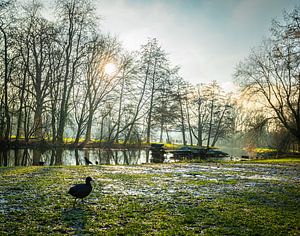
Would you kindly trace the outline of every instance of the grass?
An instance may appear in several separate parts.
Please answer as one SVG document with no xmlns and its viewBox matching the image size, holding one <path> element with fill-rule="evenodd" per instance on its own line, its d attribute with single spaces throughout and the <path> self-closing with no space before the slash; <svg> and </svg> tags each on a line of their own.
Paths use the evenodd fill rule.
<svg viewBox="0 0 300 236">
<path fill-rule="evenodd" d="M 277 149 L 271 148 L 267 148 L 259 147 L 261 148 L 256 148 L 253 150 L 257 153 L 264 153 L 277 152 Z"/>
<path fill-rule="evenodd" d="M 300 206 L 299 163 L 289 160 L 280 162 L 256 163 L 251 162 L 243 163 L 197 163 L 151 164 L 136 166 L 112 166 L 26 167 L 14 167 L 0 168 L 0 235 L 44 235 L 48 234 L 59 235 L 206 235 L 300 235 Z M 95 180 L 93 192 L 86 198 L 85 203 L 79 203 L 74 206 L 72 197 L 66 193 L 70 186 L 76 183 L 83 182 L 86 176 L 90 176 Z"/>
<path fill-rule="evenodd" d="M 250 160 L 250 162 L 255 163 L 267 163 L 271 164 L 282 163 L 300 163 L 300 158 L 294 157 L 283 157 L 285 158 L 272 159 L 268 159 L 254 160 Z"/>
</svg>

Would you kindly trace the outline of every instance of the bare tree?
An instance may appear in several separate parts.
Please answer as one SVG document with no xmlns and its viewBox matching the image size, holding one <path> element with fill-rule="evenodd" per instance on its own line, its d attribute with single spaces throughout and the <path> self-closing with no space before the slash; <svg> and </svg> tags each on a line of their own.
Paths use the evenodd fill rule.
<svg viewBox="0 0 300 236">
<path fill-rule="evenodd" d="M 174 93 L 175 97 L 175 101 L 177 102 L 178 106 L 178 124 L 177 126 L 179 127 L 182 137 L 183 144 L 186 145 L 187 143 L 186 133 L 186 129 L 188 126 L 187 117 L 186 113 L 185 104 L 187 100 L 188 93 L 187 89 L 189 86 L 187 82 L 182 79 L 184 78 L 178 77 L 177 78 L 175 82 L 175 89 Z"/>
<path fill-rule="evenodd" d="M 159 83 L 159 87 L 157 88 L 156 95 L 156 100 L 153 109 L 153 124 L 159 131 L 159 138 L 160 142 L 163 142 L 163 134 L 165 133 L 167 137 L 167 142 L 170 142 L 169 130 L 176 125 L 176 122 L 179 118 L 178 112 L 179 110 L 178 102 L 176 100 L 176 95 L 175 86 L 179 79 L 178 70 L 179 72 L 179 67 L 171 68 L 169 64 L 168 67 L 160 73 L 161 79 Z"/>
<path fill-rule="evenodd" d="M 125 136 L 124 143 L 125 145 L 131 138 L 132 132 L 134 131 L 136 124 L 137 121 L 143 117 L 144 117 L 145 113 L 141 114 L 143 112 L 141 112 L 146 103 L 147 97 L 146 98 L 147 86 L 148 85 L 151 75 L 151 70 L 153 55 L 152 56 L 154 49 L 155 46 L 151 40 L 149 40 L 147 44 L 143 45 L 141 49 L 140 60 L 140 70 L 141 74 L 139 75 L 141 79 L 140 79 L 135 88 L 137 97 L 136 98 L 137 103 L 136 103 L 134 108 L 133 109 L 133 114 L 131 119 L 130 120 L 127 133 Z"/>
<path fill-rule="evenodd" d="M 98 39 L 92 44 L 92 48 L 88 54 L 88 61 L 87 65 L 86 70 L 87 89 L 86 89 L 88 101 L 88 114 L 86 134 L 85 138 L 85 142 L 90 141 L 91 137 L 91 133 L 92 125 L 94 114 L 107 95 L 114 89 L 119 80 L 117 76 L 119 71 L 117 70 L 111 74 L 107 74 L 105 68 L 108 63 L 115 63 L 117 69 L 118 63 L 117 56 L 119 52 L 119 44 L 115 38 L 103 37 L 102 39 Z"/>
<path fill-rule="evenodd" d="M 61 40 L 64 53 L 63 58 L 64 62 L 63 67 L 63 77 L 60 86 L 61 93 L 58 119 L 57 140 L 59 143 L 63 143 L 63 138 L 67 120 L 70 110 L 70 98 L 76 79 L 81 73 L 79 69 L 86 54 L 86 44 L 89 40 L 89 36 L 91 32 L 94 32 L 94 9 L 90 1 L 76 0 L 67 0 L 69 1 L 58 0 L 57 9 L 59 12 L 62 32 L 61 33 Z"/>
<path fill-rule="evenodd" d="M 205 124 L 207 123 L 209 115 L 207 111 L 207 100 L 203 95 L 203 90 L 202 92 L 204 85 L 202 84 L 196 86 L 194 94 L 191 98 L 192 102 L 195 105 L 191 108 L 195 107 L 192 111 L 193 114 L 196 120 L 195 124 L 192 130 L 193 134 L 197 141 L 197 146 L 201 146 L 203 145 Z"/>
<path fill-rule="evenodd" d="M 40 16 L 41 4 L 34 4 L 28 7 L 24 21 L 24 30 L 25 28 L 24 37 L 26 40 L 24 44 L 25 49 L 20 49 L 26 53 L 22 53 L 24 60 L 25 68 L 30 79 L 28 81 L 31 86 L 27 92 L 31 93 L 35 101 L 34 112 L 34 131 L 33 135 L 39 140 L 44 139 L 43 128 L 44 130 L 43 119 L 43 114 L 46 106 L 45 101 L 49 94 L 50 82 L 49 58 L 50 50 L 54 41 L 53 35 L 55 35 L 55 30 L 52 23 L 49 22 Z"/>
<path fill-rule="evenodd" d="M 3 103 L 4 110 L 4 114 L 2 117 L 0 127 L 0 138 L 4 138 L 5 141 L 8 141 L 10 137 L 11 119 L 11 117 L 9 111 L 8 91 L 9 89 L 9 74 L 11 60 L 9 57 L 10 42 L 9 29 L 10 25 L 13 20 L 11 16 L 9 15 L 10 11 L 9 11 L 12 6 L 13 8 L 13 1 L 1 1 L 0 4 L 0 31 L 3 37 L 3 63 L 4 67 L 3 84 L 4 85 L 3 90 L 3 95 L 1 99 L 1 109 L 2 107 L 2 101 Z"/>
<path fill-rule="evenodd" d="M 287 130 L 295 136 L 300 144 L 300 55 L 300 9 L 296 8 L 293 12 L 284 14 L 284 22 L 273 21 L 271 32 L 272 36 L 268 40 L 264 41 L 262 45 L 251 53 L 248 58 L 237 66 L 235 76 L 243 88 L 250 93 L 258 95 L 262 97 L 266 107 L 273 111 L 274 115 L 283 125 Z"/>
<path fill-rule="evenodd" d="M 149 68 L 148 75 L 149 73 L 150 79 L 148 80 L 149 86 L 149 105 L 147 117 L 146 143 L 150 143 L 151 139 L 151 130 L 153 126 L 152 124 L 153 120 L 153 111 L 156 103 L 158 91 L 159 91 L 163 83 L 169 69 L 169 65 L 166 57 L 166 53 L 163 50 L 158 44 L 156 38 L 149 40 L 148 45 L 145 47 L 150 47 L 150 51 L 146 51 L 146 55 L 143 55 L 148 58 L 147 63 L 147 68 Z"/>
<path fill-rule="evenodd" d="M 118 110 L 117 112 L 118 114 L 116 122 L 116 130 L 115 135 L 113 139 L 118 143 L 119 143 L 122 132 L 128 127 L 128 119 L 126 119 L 127 114 L 128 101 L 130 101 L 130 90 L 131 86 L 130 83 L 133 79 L 136 73 L 136 65 L 133 57 L 134 56 L 127 53 L 122 56 L 121 55 L 120 70 L 120 82 L 118 88 L 118 98 L 119 96 Z"/>
</svg>

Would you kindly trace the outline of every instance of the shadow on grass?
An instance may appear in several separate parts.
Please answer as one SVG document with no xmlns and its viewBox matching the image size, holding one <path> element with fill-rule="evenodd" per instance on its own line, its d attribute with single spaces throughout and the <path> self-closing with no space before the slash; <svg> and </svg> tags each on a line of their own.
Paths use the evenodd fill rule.
<svg viewBox="0 0 300 236">
<path fill-rule="evenodd" d="M 88 207 L 84 205 L 77 205 L 77 206 L 69 208 L 70 209 L 64 209 L 62 212 L 62 220 L 67 226 L 68 227 L 74 230 L 76 235 L 80 235 L 81 234 L 85 231 L 89 231 L 88 230 L 86 227 L 87 223 L 92 215 L 93 214 L 92 210 Z"/>
</svg>

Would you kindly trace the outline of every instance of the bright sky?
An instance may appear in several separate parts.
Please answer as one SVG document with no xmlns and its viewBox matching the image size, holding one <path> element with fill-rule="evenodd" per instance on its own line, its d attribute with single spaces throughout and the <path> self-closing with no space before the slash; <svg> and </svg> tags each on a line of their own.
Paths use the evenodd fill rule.
<svg viewBox="0 0 300 236">
<path fill-rule="evenodd" d="M 131 50 L 139 49 L 142 44 L 146 43 L 147 39 L 153 37 L 157 38 L 165 50 L 169 53 L 169 57 L 173 65 L 181 65 L 181 76 L 194 84 L 205 83 L 216 80 L 228 89 L 232 86 L 232 76 L 236 64 L 248 55 L 251 48 L 257 46 L 269 32 L 272 19 L 281 19 L 283 8 L 289 11 L 299 4 L 300 0 L 98 0 L 97 11 L 102 18 L 101 27 L 103 31 L 119 37 L 126 49 Z"/>
</svg>

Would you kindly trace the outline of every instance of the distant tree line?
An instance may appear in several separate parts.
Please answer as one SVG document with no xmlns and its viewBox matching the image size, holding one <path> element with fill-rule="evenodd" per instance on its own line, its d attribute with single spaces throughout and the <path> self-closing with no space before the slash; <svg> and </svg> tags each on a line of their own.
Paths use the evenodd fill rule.
<svg viewBox="0 0 300 236">
<path fill-rule="evenodd" d="M 189 84 L 179 76 L 179 67 L 171 65 L 167 54 L 156 39 L 150 39 L 136 52 L 126 52 L 116 38 L 103 34 L 98 28 L 98 21 L 92 1 L 80 0 L 57 0 L 55 4 L 55 15 L 46 18 L 42 4 L 37 1 L 28 2 L 21 6 L 14 1 L 1 1 L 0 27 L 1 31 L 1 56 L 0 71 L 1 77 L 0 138 L 7 141 L 14 137 L 17 143 L 21 139 L 27 142 L 32 138 L 39 141 L 46 140 L 61 145 L 66 137 L 73 137 L 75 143 L 90 141 L 96 139 L 114 143 L 151 142 L 154 136 L 162 142 L 167 135 L 167 141 L 171 142 L 170 131 L 181 131 L 183 143 L 188 143 L 214 145 L 218 139 L 226 136 L 231 128 L 232 118 L 230 113 L 232 104 L 216 82 L 195 87 Z M 105 68 L 109 63 L 116 66 L 115 71 L 107 73 Z"/>
<path fill-rule="evenodd" d="M 85 0 L 57 0 L 53 7 L 55 14 L 45 14 L 46 8 L 38 1 L 30 1 L 22 4 L 13 0 L 0 0 L 0 86 L 0 138 L 3 142 L 16 141 L 28 142 L 33 138 L 38 141 L 45 140 L 59 145 L 63 144 L 66 138 L 71 138 L 75 145 L 79 143 L 87 143 L 95 139 L 111 143 L 120 143 L 124 144 L 156 141 L 165 142 L 174 142 L 173 132 L 181 133 L 182 144 L 214 146 L 219 141 L 229 137 L 253 137 L 254 130 L 262 132 L 259 128 L 252 129 L 253 125 L 265 129 L 265 124 L 269 124 L 268 134 L 274 133 L 274 127 L 268 121 L 274 118 L 278 127 L 299 141 L 300 118 L 299 113 L 299 44 L 299 11 L 295 10 L 291 15 L 285 14 L 286 26 L 273 22 L 272 38 L 256 51 L 251 54 L 248 59 L 238 65 L 235 76 L 244 89 L 242 95 L 228 93 L 215 81 L 204 84 L 191 85 L 180 76 L 180 68 L 171 64 L 167 53 L 160 45 L 157 39 L 151 38 L 136 51 L 130 52 L 124 50 L 117 38 L 103 34 L 99 28 L 99 20 L 96 15 L 93 1 Z M 250 114 L 241 106 L 242 100 L 247 102 L 253 93 L 263 98 L 269 112 L 260 112 L 258 108 Z M 107 65 L 115 65 L 115 69 L 108 71 Z"/>
</svg>

